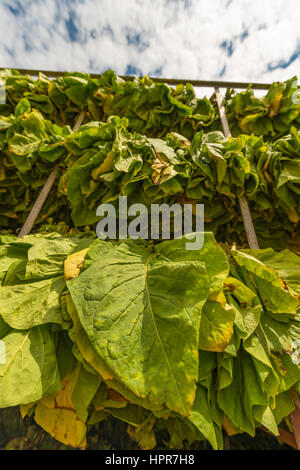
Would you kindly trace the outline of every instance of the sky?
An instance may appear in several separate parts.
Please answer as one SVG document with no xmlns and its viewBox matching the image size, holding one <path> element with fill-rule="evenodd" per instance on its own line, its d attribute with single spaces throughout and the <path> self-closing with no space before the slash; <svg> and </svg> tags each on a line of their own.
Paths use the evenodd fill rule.
<svg viewBox="0 0 300 470">
<path fill-rule="evenodd" d="M 300 67 L 300 0 L 0 0 L 0 67 L 66 71 L 101 72 L 107 69 L 114 69 L 118 74 L 155 76 L 169 78 L 268 82 L 284 80 L 298 74 Z"/>
</svg>

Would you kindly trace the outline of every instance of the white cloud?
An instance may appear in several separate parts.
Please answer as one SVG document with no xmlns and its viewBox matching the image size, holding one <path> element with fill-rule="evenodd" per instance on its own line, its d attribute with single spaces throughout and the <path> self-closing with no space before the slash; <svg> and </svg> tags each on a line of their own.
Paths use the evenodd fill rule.
<svg viewBox="0 0 300 470">
<path fill-rule="evenodd" d="M 200 79 L 217 79 L 243 81 L 268 81 L 286 79 L 297 73 L 300 65 L 300 35 L 299 31 L 300 5 L 298 0 L 189 0 L 45 0 L 10 0 L 0 2 L 0 66 L 7 67 L 98 72 L 110 68 L 121 74 L 125 74 L 129 65 L 146 74 L 158 74 L 165 77 Z"/>
</svg>

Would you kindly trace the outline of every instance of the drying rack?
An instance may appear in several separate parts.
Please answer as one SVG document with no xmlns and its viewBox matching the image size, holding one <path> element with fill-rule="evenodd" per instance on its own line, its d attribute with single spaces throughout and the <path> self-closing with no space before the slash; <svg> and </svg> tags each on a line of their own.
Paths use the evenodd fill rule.
<svg viewBox="0 0 300 470">
<path fill-rule="evenodd" d="M 271 83 L 254 83 L 227 81 L 209 80 L 195 80 L 149 77 L 152 81 L 157 82 L 164 83 L 168 85 L 187 84 L 188 83 L 195 87 L 199 87 L 214 88 L 221 122 L 225 138 L 229 138 L 231 134 L 220 90 L 219 88 L 246 89 L 251 85 L 251 89 L 262 90 L 269 90 Z M 48 178 L 29 214 L 18 236 L 21 237 L 30 233 L 39 214 L 52 188 L 58 173 L 58 168 L 54 167 L 50 173 Z M 292 390 L 292 397 L 295 405 L 295 409 L 291 415 L 291 421 L 294 433 L 279 428 L 279 433 L 278 438 L 295 449 L 300 450 L 300 400 L 298 394 Z M 247 199 L 244 195 L 238 199 L 248 244 L 250 249 L 258 249 L 259 247 L 252 218 Z M 44 70 L 24 69 L 16 69 L 22 74 L 27 74 L 34 77 L 41 73 L 50 78 L 63 76 L 65 72 Z M 82 111 L 77 118 L 73 128 L 73 132 L 79 128 L 85 117 L 87 111 Z M 133 81 L 137 76 L 123 76 L 119 76 L 126 81 Z M 94 74 L 89 74 L 91 78 L 100 78 L 102 74 Z M 261 429 L 270 434 L 273 434 L 263 426 Z M 5 68 L 0 68 L 1 71 Z"/>
</svg>

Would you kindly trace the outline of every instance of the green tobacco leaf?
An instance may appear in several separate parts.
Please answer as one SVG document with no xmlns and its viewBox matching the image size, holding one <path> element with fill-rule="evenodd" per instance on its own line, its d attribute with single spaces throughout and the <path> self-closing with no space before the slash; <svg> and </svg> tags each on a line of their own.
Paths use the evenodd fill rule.
<svg viewBox="0 0 300 470">
<path fill-rule="evenodd" d="M 16 116 L 20 116 L 26 113 L 30 113 L 31 111 L 31 107 L 30 103 L 26 98 L 22 98 L 18 103 L 16 107 L 15 108 L 15 114 Z"/>
<path fill-rule="evenodd" d="M 88 408 L 92 400 L 96 393 L 101 381 L 100 377 L 87 371 L 80 363 L 76 363 L 78 364 L 78 372 L 75 374 L 73 382 L 71 386 L 72 390 L 71 398 L 78 417 L 83 422 L 85 422 L 88 416 Z"/>
<path fill-rule="evenodd" d="M 142 408 L 142 407 L 130 404 L 125 407 L 119 408 L 113 407 L 115 408 L 108 408 L 107 410 L 110 414 L 116 418 L 121 420 L 129 424 L 134 427 L 138 427 L 142 425 L 150 417 L 151 412 Z"/>
<path fill-rule="evenodd" d="M 223 291 L 223 284 L 229 272 L 229 265 L 227 257 L 225 253 L 219 245 L 215 241 L 214 234 L 205 231 L 203 241 L 203 247 L 200 249 L 191 249 L 191 242 L 195 239 L 194 235 L 188 235 L 182 238 L 176 239 L 171 242 L 163 242 L 156 247 L 157 251 L 161 251 L 163 249 L 162 254 L 174 262 L 186 260 L 195 261 L 200 261 L 204 263 L 208 274 L 210 287 L 209 292 L 209 300 L 217 300 L 222 292 L 222 300 L 224 300 Z"/>
<path fill-rule="evenodd" d="M 227 301 L 235 311 L 235 316 L 234 323 L 236 332 L 239 338 L 247 339 L 256 329 L 260 322 L 262 308 L 261 304 L 253 305 L 251 304 L 256 303 L 257 297 L 245 284 L 241 283 L 238 279 L 228 278 L 230 281 L 232 295 L 228 294 L 226 295 Z M 236 286 L 238 287 L 232 291 L 232 286 Z M 227 280 L 224 285 L 228 288 Z"/>
<path fill-rule="evenodd" d="M 17 264 L 22 260 L 26 260 L 27 256 L 27 252 L 30 245 L 28 244 L 12 244 L 8 243 L 1 246 L 0 249 L 0 280 L 3 281 L 10 267 Z"/>
<path fill-rule="evenodd" d="M 257 370 L 250 355 L 248 355 L 242 350 L 236 359 L 233 359 L 232 376 L 231 381 L 229 381 L 218 391 L 218 404 L 233 425 L 236 429 L 254 436 L 256 422 L 258 422 L 266 427 L 275 434 L 277 434 L 277 426 L 269 404 L 270 404 L 269 397 L 264 392 L 261 386 L 261 383 L 257 374 Z"/>
<path fill-rule="evenodd" d="M 261 388 L 267 397 L 274 399 L 278 392 L 280 384 L 280 378 L 277 373 L 272 364 L 270 356 L 267 349 L 267 343 L 265 343 L 264 338 L 260 335 L 259 338 L 255 332 L 243 343 L 244 350 L 248 352 L 252 357 L 253 362 L 256 369 L 259 380 L 261 384 Z"/>
<path fill-rule="evenodd" d="M 244 267 L 254 276 L 255 284 L 259 293 L 259 295 L 266 309 L 274 313 L 296 314 L 297 310 L 299 307 L 299 299 L 287 290 L 274 269 L 268 267 L 252 256 L 248 254 L 233 250 L 232 249 L 232 254 L 235 260 L 239 265 Z"/>
<path fill-rule="evenodd" d="M 27 331 L 13 331 L 9 333 L 1 340 L 5 343 L 6 356 L 6 360 L 5 364 L 0 364 L 0 407 L 6 407 L 29 403 L 38 400 L 47 395 L 58 391 L 61 386 L 57 363 L 52 329 L 47 326 L 43 326 L 33 328 Z"/>
<path fill-rule="evenodd" d="M 75 358 L 73 354 L 72 348 L 73 344 L 67 335 L 67 333 L 62 331 L 58 334 L 56 350 L 57 360 L 60 375 L 62 380 L 69 373 L 73 366 Z"/>
<path fill-rule="evenodd" d="M 11 329 L 11 328 L 4 320 L 0 315 L 0 339 L 8 334 Z"/>
<path fill-rule="evenodd" d="M 294 338 L 300 337 L 300 326 L 299 322 L 290 321 L 288 322 L 282 322 L 276 321 L 276 317 L 274 318 L 266 314 L 262 314 L 260 326 L 268 347 L 269 352 L 277 352 L 281 353 L 283 351 L 291 355 L 293 350 L 292 346 Z"/>
<path fill-rule="evenodd" d="M 293 357 L 289 354 L 283 353 L 280 357 L 281 362 L 280 366 L 281 376 L 281 382 L 279 391 L 284 392 L 291 389 L 300 379 L 300 366 L 293 361 Z"/>
<path fill-rule="evenodd" d="M 65 258 L 71 251 L 75 250 L 80 241 L 79 239 L 67 239 L 62 237 L 57 234 L 52 234 L 47 237 L 43 236 L 36 236 L 35 243 L 28 251 L 28 260 L 26 266 L 26 272 L 25 279 L 38 279 L 53 278 L 54 276 L 61 275 L 64 271 L 64 262 Z"/>
<path fill-rule="evenodd" d="M 62 323 L 62 318 L 60 304 L 60 297 L 65 287 L 65 281 L 63 277 L 57 277 L 59 278 L 47 279 L 29 284 L 22 284 L 14 286 L 0 286 L 0 313 L 5 321 L 13 328 L 22 330 L 47 323 Z"/>
<path fill-rule="evenodd" d="M 279 394 L 276 396 L 276 402 L 275 407 L 272 411 L 274 417 L 277 424 L 278 424 L 286 417 L 290 415 L 295 408 L 293 401 L 289 393 L 288 392 L 284 392 Z"/>
<path fill-rule="evenodd" d="M 216 356 L 217 355 L 212 352 L 199 350 L 199 373 L 198 378 L 199 382 L 208 378 L 213 370 L 216 368 Z"/>
<path fill-rule="evenodd" d="M 216 429 L 212 419 L 210 405 L 207 399 L 207 392 L 205 388 L 198 384 L 195 399 L 191 413 L 188 419 L 209 442 L 214 449 L 220 448 L 218 444 L 218 439 L 216 435 Z"/>
<path fill-rule="evenodd" d="M 75 307 L 69 294 L 66 297 L 67 309 L 73 323 L 73 327 L 69 332 L 69 336 L 74 343 L 73 352 L 77 359 L 81 361 L 86 366 L 87 370 L 94 371 L 106 380 L 110 380 L 114 377 L 112 373 L 101 358 L 97 354 L 89 340 L 89 339 L 79 320 L 78 314 Z M 75 354 L 74 347 L 78 349 Z M 79 359 L 78 354 L 81 354 Z"/>
<path fill-rule="evenodd" d="M 61 295 L 65 288 L 65 282 L 63 277 L 64 269 L 64 260 L 71 251 L 81 247 L 82 243 L 79 239 L 64 238 L 55 233 L 43 236 L 39 235 L 29 236 L 18 239 L 14 239 L 8 244 L 0 247 L 3 252 L 1 262 L 5 275 L 3 284 L 0 288 L 1 292 L 0 311 L 3 318 L 13 329 L 26 329 L 46 323 L 58 323 L 62 325 L 64 321 L 69 319 L 63 317 L 63 311 L 61 303 Z"/>
<path fill-rule="evenodd" d="M 275 252 L 273 249 L 269 248 L 264 250 L 243 250 L 247 253 L 255 257 L 267 266 L 273 269 L 275 269 L 278 274 L 287 284 L 291 288 L 299 294 L 300 294 L 300 257 L 294 253 L 289 250 L 283 250 L 279 252 Z"/>
<path fill-rule="evenodd" d="M 116 378 L 140 397 L 148 397 L 154 404 L 161 405 L 165 403 L 167 407 L 184 415 L 188 414 L 193 402 L 195 393 L 195 382 L 198 376 L 198 346 L 200 317 L 202 306 L 208 296 L 208 279 L 205 266 L 198 251 L 199 261 L 190 261 L 188 255 L 186 261 L 173 261 L 170 251 L 176 247 L 176 241 L 161 244 L 157 253 L 151 253 L 144 246 L 131 243 L 123 244 L 112 244 L 100 259 L 86 269 L 76 278 L 67 283 L 70 292 L 80 320 L 95 350 L 113 372 Z M 160 364 L 159 373 L 155 372 L 158 360 Z M 189 337 L 189 342 L 183 341 L 184 337 Z M 168 291 L 164 290 L 167 282 Z"/>
<path fill-rule="evenodd" d="M 230 377 L 227 370 L 222 367 L 227 364 L 221 364 L 219 371 L 219 387 L 217 400 L 219 406 L 235 427 L 242 432 L 246 432 L 252 436 L 254 433 L 253 419 L 248 417 L 243 405 L 242 399 L 243 391 L 244 393 L 242 378 L 238 363 L 238 359 L 231 359 L 231 377 Z M 226 375 L 226 380 L 224 379 L 223 375 Z"/>
<path fill-rule="evenodd" d="M 103 360 L 97 353 L 91 343 L 87 334 L 80 323 L 76 309 L 70 297 L 67 297 L 68 310 L 72 319 L 74 326 L 69 332 L 70 337 L 75 343 L 73 347 L 73 353 L 79 361 L 83 363 L 84 367 L 90 372 L 98 374 L 104 379 L 109 387 L 117 391 L 129 401 L 142 406 L 147 409 L 155 409 L 156 411 L 160 411 L 162 407 L 153 405 L 148 398 L 141 398 L 136 395 L 120 382 L 114 378 L 112 370 L 107 366 Z"/>
<path fill-rule="evenodd" d="M 253 426 L 253 433 L 254 431 L 254 420 L 258 421 L 259 423 L 267 428 L 276 435 L 278 432 L 275 420 L 269 405 L 270 403 L 267 395 L 263 391 L 257 376 L 257 369 L 253 363 L 252 358 L 241 350 L 241 362 L 243 365 L 242 369 L 243 379 L 243 391 L 242 396 L 243 406 L 246 413 Z"/>
</svg>

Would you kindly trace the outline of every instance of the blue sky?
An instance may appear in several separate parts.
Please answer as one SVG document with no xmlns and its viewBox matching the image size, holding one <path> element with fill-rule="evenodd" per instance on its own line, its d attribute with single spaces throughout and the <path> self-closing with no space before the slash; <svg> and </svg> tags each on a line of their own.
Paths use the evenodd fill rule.
<svg viewBox="0 0 300 470">
<path fill-rule="evenodd" d="M 197 79 L 212 79 L 267 82 L 286 79 L 297 74 L 300 69 L 300 0 L 294 0 L 7 0 L 0 0 L 0 67 L 44 69 L 48 70 L 100 72 L 110 68 L 121 74 L 146 74 L 154 76 Z"/>
</svg>

